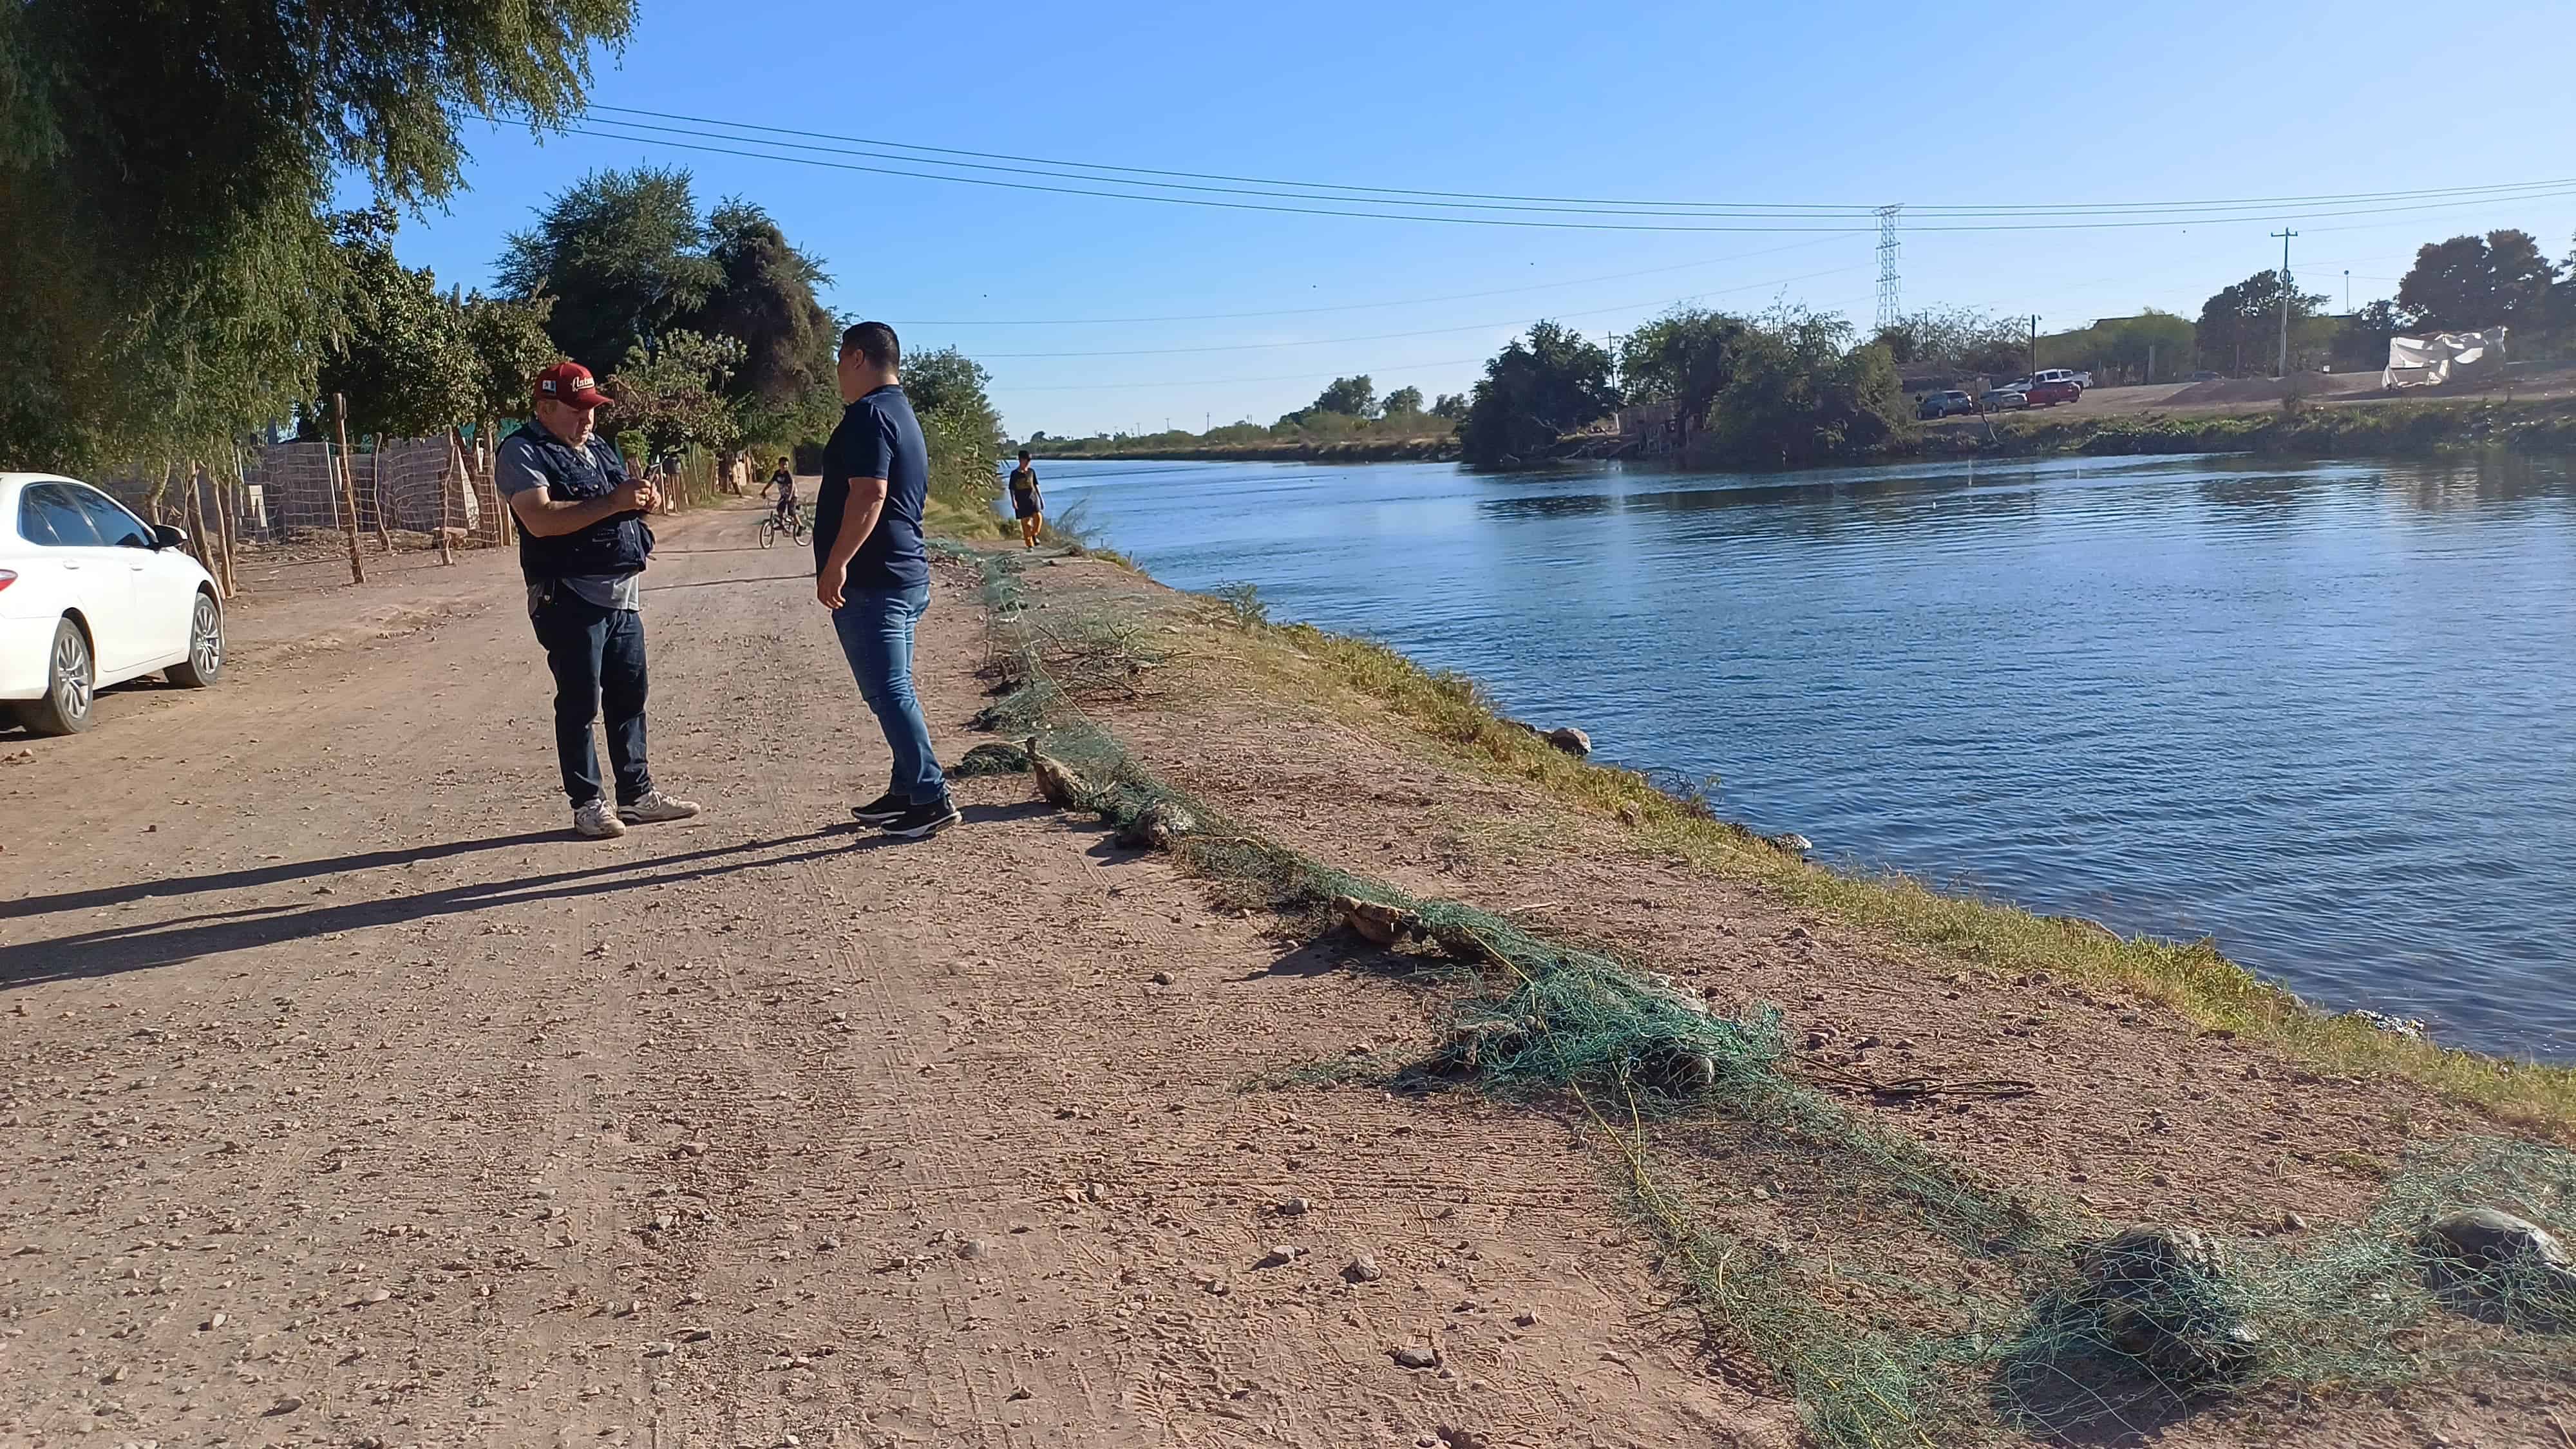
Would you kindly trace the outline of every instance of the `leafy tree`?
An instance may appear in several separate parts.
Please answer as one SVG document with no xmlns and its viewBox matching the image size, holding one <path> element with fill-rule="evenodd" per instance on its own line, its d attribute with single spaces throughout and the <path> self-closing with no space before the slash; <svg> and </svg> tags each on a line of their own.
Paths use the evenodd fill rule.
<svg viewBox="0 0 2576 1449">
<path fill-rule="evenodd" d="M 1410 416 L 1423 412 L 1424 396 L 1419 388 L 1407 386 L 1395 390 L 1387 394 L 1383 402 L 1383 414 L 1390 417 Z"/>
<path fill-rule="evenodd" d="M 1464 394 L 1442 394 L 1437 397 L 1430 409 L 1433 416 L 1453 420 L 1463 420 L 1468 412 L 1468 400 Z"/>
<path fill-rule="evenodd" d="M 1630 401 L 1672 403 L 1686 430 L 1701 428 L 1711 403 L 1732 379 L 1735 356 L 1745 340 L 1746 325 L 1740 318 L 1695 308 L 1678 308 L 1639 327 L 1622 342 L 1619 366 L 1623 391 Z"/>
<path fill-rule="evenodd" d="M 2028 336 L 2021 318 L 2002 318 L 1968 308 L 1932 309 L 1910 313 L 1879 332 L 1874 341 L 1887 348 L 1893 363 L 1946 368 L 1959 373 L 1981 375 L 2015 375 L 2026 368 Z"/>
<path fill-rule="evenodd" d="M 621 46 L 633 22 L 634 0 L 529 0 L 497 7 L 443 0 L 208 0 L 182 7 L 73 0 L 20 0 L 0 8 L 0 461 L 54 468 L 89 467 L 218 452 L 240 432 L 283 417 L 312 392 L 339 287 L 340 256 L 324 218 L 336 177 L 348 174 L 397 206 L 437 202 L 461 185 L 463 120 L 509 116 L 546 129 L 581 111 L 593 46 Z"/>
<path fill-rule="evenodd" d="M 495 272 L 506 294 L 522 300 L 545 294 L 555 299 L 548 329 L 560 353 L 600 371 L 622 367 L 636 347 L 654 355 L 662 335 L 705 309 L 728 280 L 723 266 L 708 254 L 709 229 L 696 210 L 687 170 L 639 167 L 632 171 L 595 171 L 549 201 L 532 229 L 511 235 Z"/>
<path fill-rule="evenodd" d="M 1616 409 L 1621 399 L 1610 380 L 1611 359 L 1606 350 L 1552 321 L 1534 323 L 1525 339 L 1515 339 L 1487 364 L 1485 375 L 1475 386 L 1461 431 L 1462 447 L 1468 460 L 1481 466 L 1550 451 L 1563 433 L 1592 423 Z"/>
<path fill-rule="evenodd" d="M 661 335 L 659 348 L 649 351 L 640 341 L 631 347 L 623 365 L 602 384 L 616 406 L 610 418 L 621 436 L 640 435 L 652 454 L 691 445 L 723 449 L 737 445 L 739 425 L 727 396 L 727 383 L 743 361 L 744 349 L 738 340 L 673 329 Z"/>
<path fill-rule="evenodd" d="M 335 220 L 344 284 L 340 307 L 341 324 L 324 346 L 315 388 L 317 400 L 342 395 L 349 409 L 346 423 L 353 433 L 418 437 L 439 433 L 469 415 L 478 394 L 476 358 L 468 342 L 462 309 L 440 293 L 431 272 L 402 267 L 390 247 L 398 222 L 390 204 L 380 203 L 367 210 L 346 213 Z"/>
<path fill-rule="evenodd" d="M 1367 374 L 1336 379 L 1321 392 L 1310 411 L 1360 418 L 1370 418 L 1378 415 L 1378 404 L 1372 379 Z"/>
<path fill-rule="evenodd" d="M 827 433 L 839 410 L 834 366 L 837 341 L 833 320 L 814 295 L 829 279 L 815 260 L 789 244 L 764 209 L 730 198 L 713 209 L 707 220 L 708 257 L 722 277 L 706 301 L 683 325 L 702 334 L 732 336 L 745 344 L 745 361 L 730 383 L 731 395 L 749 436 L 764 442 L 786 443 Z"/>
<path fill-rule="evenodd" d="M 905 391 L 921 423 L 929 455 L 931 489 L 936 495 L 973 507 L 989 508 L 998 496 L 998 467 L 1004 440 L 999 416 L 986 392 L 990 377 L 983 367 L 952 347 L 905 357 L 901 369 Z"/>
<path fill-rule="evenodd" d="M 2195 327 L 2195 345 L 2203 366 L 2230 372 L 2264 368 L 2277 357 L 2282 297 L 2286 286 L 2290 291 L 2290 313 L 2294 326 L 2294 341 L 2314 342 L 2316 329 L 2295 326 L 2303 319 L 2319 318 L 2328 299 L 2323 293 L 2301 293 L 2276 270 L 2266 269 L 2209 297 Z"/>
<path fill-rule="evenodd" d="M 2475 330 L 2498 325 L 2533 326 L 2547 318 L 2559 273 L 2527 232 L 2501 228 L 2481 236 L 2467 235 L 2421 246 L 2415 262 L 2400 284 L 2396 302 L 2415 326 L 2435 330 Z"/>
<path fill-rule="evenodd" d="M 1800 308 L 1783 308 L 1744 324 L 1734 344 L 1732 375 L 1710 411 L 1709 443 L 1720 457 L 1750 465 L 1803 466 L 1868 456 L 1911 434 L 1914 421 L 1888 348 L 1877 341 L 1853 348 L 1849 323 Z"/>
<path fill-rule="evenodd" d="M 2194 366 L 2194 328 L 2190 320 L 2149 307 L 2136 316 L 2102 319 L 2085 328 L 2043 336 L 2038 343 L 2042 366 L 2083 368 L 2094 372 L 2097 384 L 2142 383 L 2177 377 Z"/>
<path fill-rule="evenodd" d="M 474 393 L 470 416 L 481 422 L 521 416 L 532 402 L 532 378 L 559 357 L 545 326 L 553 299 L 541 297 L 528 301 L 486 297 L 478 292 L 467 296 L 463 308 L 464 340 L 474 359 Z"/>
<path fill-rule="evenodd" d="M 2384 298 L 2375 300 L 2347 318 L 2341 319 L 2329 346 L 2335 367 L 2346 370 L 2362 370 L 2385 367 L 2387 361 L 2389 341 L 2407 330 L 2405 319 L 2392 301 Z"/>
</svg>

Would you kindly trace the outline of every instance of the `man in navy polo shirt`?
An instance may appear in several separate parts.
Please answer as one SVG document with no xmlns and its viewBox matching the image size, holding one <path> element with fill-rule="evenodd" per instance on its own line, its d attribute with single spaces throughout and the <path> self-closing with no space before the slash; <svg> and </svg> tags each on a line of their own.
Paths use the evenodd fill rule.
<svg viewBox="0 0 2576 1449">
<path fill-rule="evenodd" d="M 863 321 L 847 329 L 841 341 L 837 377 L 846 408 L 826 447 L 814 529 L 818 601 L 831 610 L 834 627 L 863 696 L 880 723 L 894 760 L 887 794 L 852 811 L 858 819 L 905 838 L 924 838 L 959 822 L 913 686 L 911 668 L 916 624 L 929 607 L 930 575 L 922 528 L 928 469 L 926 448 L 917 419 L 899 383 L 899 339 L 887 324 Z"/>
</svg>

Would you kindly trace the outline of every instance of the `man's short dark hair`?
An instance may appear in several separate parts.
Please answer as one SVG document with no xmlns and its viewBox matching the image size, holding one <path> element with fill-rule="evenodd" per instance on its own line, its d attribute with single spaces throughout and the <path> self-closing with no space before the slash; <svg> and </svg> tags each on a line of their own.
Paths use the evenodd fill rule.
<svg viewBox="0 0 2576 1449">
<path fill-rule="evenodd" d="M 855 351 L 862 355 L 871 366 L 881 368 L 898 368 L 900 361 L 900 345 L 896 334 L 890 326 L 881 322 L 865 321 L 849 326 L 842 335 L 840 347 L 843 356 Z"/>
</svg>

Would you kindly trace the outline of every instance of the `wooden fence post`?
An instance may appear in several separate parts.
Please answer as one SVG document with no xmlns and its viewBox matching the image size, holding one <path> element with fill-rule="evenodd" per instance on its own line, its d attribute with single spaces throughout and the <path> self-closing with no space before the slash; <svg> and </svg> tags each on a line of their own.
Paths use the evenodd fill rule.
<svg viewBox="0 0 2576 1449">
<path fill-rule="evenodd" d="M 335 498 L 342 506 L 342 520 L 352 574 L 353 584 L 363 584 L 364 578 L 359 545 L 358 521 L 353 469 L 349 459 L 344 395 L 334 393 L 333 409 L 338 440 L 338 488 Z"/>
</svg>

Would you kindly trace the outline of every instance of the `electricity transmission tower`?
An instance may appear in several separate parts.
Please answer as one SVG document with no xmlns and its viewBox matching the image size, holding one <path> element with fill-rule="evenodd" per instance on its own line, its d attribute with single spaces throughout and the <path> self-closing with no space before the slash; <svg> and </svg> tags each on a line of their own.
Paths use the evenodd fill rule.
<svg viewBox="0 0 2576 1449">
<path fill-rule="evenodd" d="M 1880 238 L 1877 250 L 1879 262 L 1876 325 L 1882 331 L 1896 324 L 1901 314 L 1898 262 L 1901 252 L 1897 229 L 1899 215 L 1904 207 L 1901 203 L 1876 208 L 1880 223 Z"/>
</svg>

